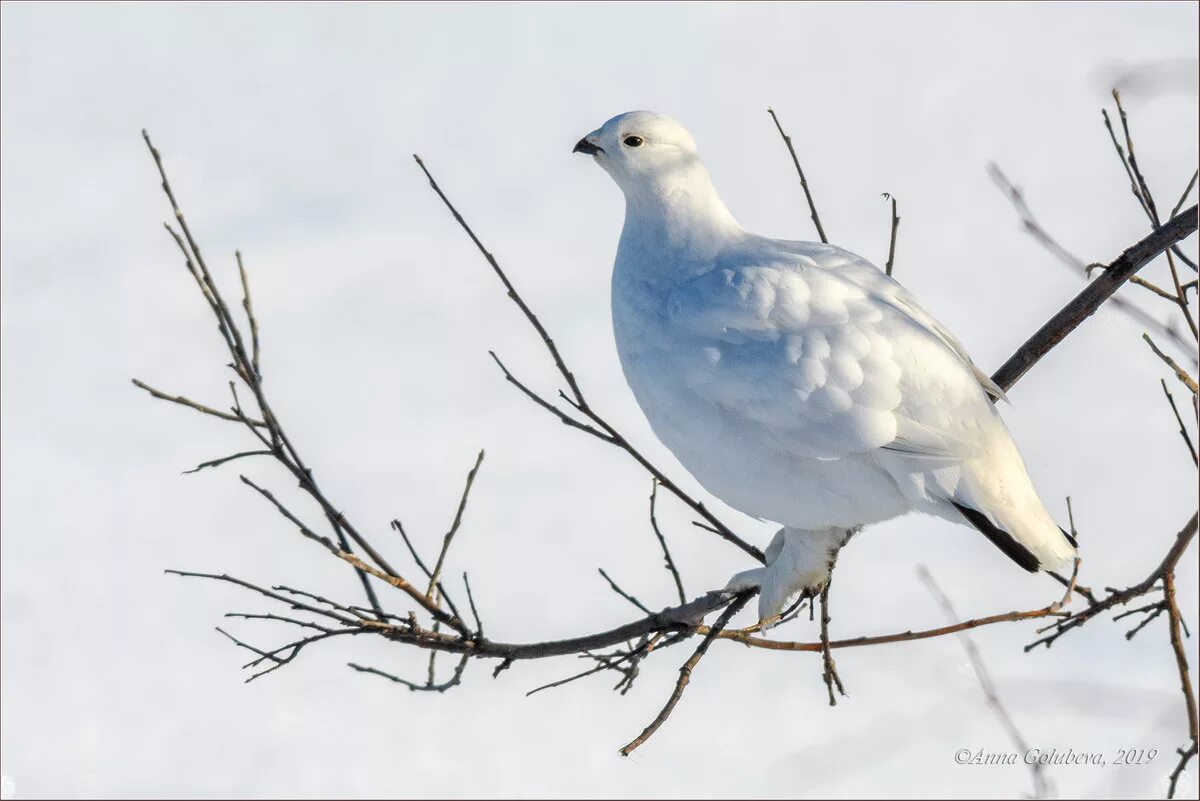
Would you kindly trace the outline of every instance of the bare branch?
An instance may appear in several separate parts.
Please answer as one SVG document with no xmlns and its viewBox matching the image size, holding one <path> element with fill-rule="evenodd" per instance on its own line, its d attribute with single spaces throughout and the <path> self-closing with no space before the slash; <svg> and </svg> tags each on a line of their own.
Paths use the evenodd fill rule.
<svg viewBox="0 0 1200 801">
<path fill-rule="evenodd" d="M 897 203 L 896 198 L 888 193 L 883 193 L 884 200 L 890 200 L 891 208 L 891 221 L 890 238 L 888 255 L 885 266 L 885 274 L 889 276 L 893 275 L 893 270 L 896 242 L 897 234 L 900 221 L 897 211 Z"/>
<path fill-rule="evenodd" d="M 675 708 L 690 680 L 692 672 L 706 653 L 712 642 L 727 625 L 732 617 L 741 609 L 753 594 L 744 594 L 737 597 L 722 613 L 716 622 L 708 631 L 692 656 L 681 666 L 675 688 L 660 713 L 643 731 L 640 735 L 618 751 L 623 756 L 627 756 L 651 737 L 663 724 Z"/>
<path fill-rule="evenodd" d="M 1006 391 L 1038 361 L 1090 316 L 1132 275 L 1171 244 L 1179 241 L 1197 230 L 1197 206 L 1192 206 L 1125 251 L 1067 305 L 1022 345 L 992 377 L 996 384 Z"/>
<path fill-rule="evenodd" d="M 429 584 L 426 594 L 426 598 L 432 598 L 433 592 L 437 583 L 449 548 L 460 526 L 473 484 L 486 452 L 481 449 L 473 466 L 467 476 L 464 487 L 451 527 L 444 537 L 441 549 L 429 580 Z"/>
<path fill-rule="evenodd" d="M 442 683 L 434 683 L 432 675 L 425 684 L 418 684 L 372 667 L 359 665 L 355 663 L 348 663 L 349 667 L 359 672 L 380 676 L 407 687 L 411 691 L 444 693 L 451 688 L 460 684 L 467 663 L 470 658 L 469 654 L 464 653 L 457 664 L 450 679 Z"/>
<path fill-rule="evenodd" d="M 443 192 L 419 156 L 414 154 L 414 159 L 429 181 L 431 187 L 441 200 L 487 261 L 506 288 L 509 297 L 518 307 L 540 336 L 577 402 L 583 404 L 585 399 L 572 373 L 567 367 L 557 347 L 540 321 L 520 296 L 502 268 Z"/>
<path fill-rule="evenodd" d="M 261 620 L 286 623 L 292 625 L 303 628 L 309 628 L 324 632 L 329 632 L 333 630 L 312 622 L 284 616 L 276 615 L 272 613 L 241 613 L 232 612 L 225 613 L 224 617 L 248 620 Z"/>
<path fill-rule="evenodd" d="M 702 503 L 693 499 L 650 462 L 618 431 L 590 407 L 552 339 L 494 258 L 441 189 L 419 157 L 414 154 L 414 158 L 435 192 L 487 261 L 505 287 L 509 295 L 541 338 L 559 371 L 571 389 L 572 397 L 563 396 L 571 405 L 599 427 L 600 432 L 573 421 L 550 403 L 542 399 L 515 379 L 504 366 L 500 365 L 507 378 L 537 403 L 558 416 L 563 422 L 591 433 L 622 449 L 632 457 L 667 489 L 706 520 L 720 536 L 762 563 L 764 558 L 761 550 L 745 541 L 714 516 Z"/>
<path fill-rule="evenodd" d="M 517 387 L 520 391 L 537 404 L 559 418 L 564 424 L 586 432 L 606 442 L 615 443 L 611 436 L 573 418 L 554 405 L 530 389 L 513 375 L 493 351 L 489 351 L 489 354 L 497 364 L 503 373 L 507 381 Z"/>
<path fill-rule="evenodd" d="M 464 571 L 462 575 L 465 588 L 467 593 L 469 605 L 476 625 L 476 637 L 483 640 L 484 634 L 483 625 L 475 603 L 467 572 Z"/>
<path fill-rule="evenodd" d="M 1175 768 L 1169 776 L 1169 780 L 1168 799 L 1174 799 L 1177 785 L 1179 779 L 1183 774 L 1190 760 L 1196 756 L 1198 745 L 1194 739 L 1189 748 L 1185 749 L 1183 748 L 1177 749 L 1180 759 Z"/>
<path fill-rule="evenodd" d="M 627 756 L 657 731 L 679 702 L 694 670 L 714 640 L 725 639 L 766 650 L 821 652 L 831 704 L 835 687 L 844 694 L 832 656 L 832 649 L 911 641 L 963 632 L 986 625 L 1050 617 L 1054 633 L 1030 645 L 1046 644 L 1098 614 L 1153 591 L 1161 580 L 1165 599 L 1116 616 L 1145 615 L 1131 636 L 1166 610 L 1189 711 L 1193 755 L 1195 751 L 1196 711 L 1179 636 L 1184 624 L 1174 600 L 1174 566 L 1196 536 L 1197 518 L 1181 531 L 1156 572 L 1142 582 L 1097 600 L 1088 588 L 1077 586 L 1078 561 L 1070 580 L 1055 577 L 1067 586 L 1065 598 L 1040 609 L 994 615 L 931 629 L 833 641 L 829 638 L 828 582 L 821 592 L 821 638 L 815 643 L 777 642 L 754 636 L 761 626 L 729 631 L 728 623 L 755 593 L 711 592 L 687 602 L 681 578 L 656 517 L 657 484 L 661 483 L 702 519 L 693 524 L 715 533 L 762 562 L 763 552 L 746 542 L 672 482 L 591 406 L 551 337 L 495 259 L 438 186 L 420 158 L 414 157 L 433 189 L 475 245 L 544 344 L 567 388 L 553 403 L 525 386 L 492 354 L 508 381 L 559 420 L 624 450 L 655 479 L 650 499 L 651 525 L 673 578 L 680 605 L 654 613 L 600 570 L 613 589 L 645 613 L 645 617 L 603 632 L 547 642 L 504 643 L 486 640 L 466 572 L 463 579 L 475 625 L 473 633 L 447 595 L 441 579 L 449 548 L 460 528 L 474 480 L 484 455 L 481 451 L 466 480 L 457 510 L 432 569 L 422 560 L 398 520 L 393 523 L 429 584 L 423 592 L 402 577 L 323 494 L 266 401 L 259 366 L 258 328 L 241 253 L 236 253 L 250 337 L 244 336 L 217 287 L 168 184 L 159 154 L 146 138 L 183 235 L 167 226 L 217 323 L 233 362 L 229 365 L 253 394 L 261 422 L 244 415 L 233 381 L 234 415 L 135 384 L 158 397 L 246 425 L 264 447 L 203 463 L 198 469 L 253 455 L 273 455 L 319 505 L 337 540 L 314 533 L 270 493 L 242 477 L 305 535 L 357 570 L 372 609 L 341 604 L 311 593 L 278 586 L 269 590 L 224 574 L 170 572 L 232 583 L 339 627 L 268 613 L 229 613 L 231 617 L 279 622 L 318 632 L 273 650 L 262 650 L 225 635 L 257 656 L 247 667 L 268 664 L 255 678 L 291 662 L 305 646 L 329 637 L 365 633 L 430 651 L 424 684 L 351 663 L 356 671 L 376 674 L 414 690 L 440 692 L 457 685 L 470 658 L 498 659 L 495 675 L 517 661 L 575 654 L 597 663 L 595 667 L 546 688 L 611 669 L 622 677 L 614 689 L 625 693 L 636 679 L 641 661 L 652 653 L 699 634 L 704 637 L 681 671 L 668 702 L 641 735 L 620 750 Z M 1195 282 L 1181 283 L 1175 265 L 1175 244 L 1196 230 L 1195 207 L 1177 212 L 1197 180 L 1194 175 L 1170 221 L 1159 227 L 1153 199 L 1137 164 L 1124 112 L 1121 108 L 1128 158 L 1110 125 L 1115 145 L 1156 230 L 1126 251 L 1022 347 L 994 376 L 1005 390 L 1112 295 L 1124 281 L 1133 281 L 1188 313 L 1187 291 Z M 421 607 L 403 617 L 381 609 L 369 576 L 402 590 Z M 1166 249 L 1175 294 L 1133 274 Z M 827 241 L 790 137 L 768 109 L 798 171 L 818 234 Z M 437 682 L 436 659 L 440 651 L 459 655 L 458 664 L 448 681 Z M 899 220 L 896 199 L 891 200 L 892 224 L 886 273 L 892 273 Z M 1074 593 L 1086 598 L 1090 606 L 1074 616 L 1060 611 Z M 1163 387 L 1195 461 L 1195 450 L 1165 381 Z M 1190 757 L 1180 748 L 1181 762 L 1172 778 L 1172 786 Z M 1065 260 L 1079 261 L 1047 237 Z M 717 622 L 706 627 L 704 616 L 719 611 Z M 363 550 L 365 560 L 350 551 L 350 540 Z M 980 662 L 981 685 L 991 685 Z M 784 613 L 783 620 L 798 612 L 798 604 Z"/>
<path fill-rule="evenodd" d="M 470 633 L 457 615 L 448 614 L 441 609 L 426 595 L 422 593 L 404 578 L 389 568 L 382 570 L 366 563 L 354 554 L 340 548 L 330 539 L 317 534 L 311 530 L 269 492 L 243 475 L 239 478 L 266 498 L 287 519 L 295 525 L 303 536 L 320 544 L 334 555 L 365 573 L 369 574 L 406 593 L 420 604 L 434 619 L 451 627 L 465 635 Z"/>
<path fill-rule="evenodd" d="M 407 534 L 401 522 L 397 519 L 393 519 L 391 523 L 392 528 L 400 534 L 414 561 L 428 579 L 432 577 L 432 572 L 426 565 L 419 555 Z"/>
<path fill-rule="evenodd" d="M 246 684 L 268 674 L 292 662 L 299 654 L 304 647 L 310 644 L 337 636 L 346 635 L 354 635 L 363 633 L 362 629 L 348 629 L 330 630 L 286 644 L 272 651 L 263 651 L 238 639 L 218 626 L 217 631 L 229 639 L 236 645 L 257 654 L 258 658 L 243 665 L 244 669 L 258 666 L 265 661 L 273 662 L 272 666 L 253 674 L 244 680 Z M 285 651 L 289 651 L 286 656 L 278 656 Z"/>
<path fill-rule="evenodd" d="M 1179 427 L 1179 432 L 1184 442 L 1190 456 L 1195 466 L 1200 466 L 1200 459 L 1195 448 L 1192 443 L 1191 439 L 1183 420 L 1177 408 L 1172 394 L 1169 390 L 1164 379 L 1160 379 L 1161 386 Z"/>
<path fill-rule="evenodd" d="M 224 574 L 215 574 L 166 569 L 164 573 L 185 577 L 201 578 L 230 583 L 246 588 L 279 602 L 290 608 L 304 611 L 332 619 L 346 626 L 353 626 L 358 625 L 359 621 L 345 617 L 333 611 L 316 607 L 279 595 L 274 592 L 237 578 Z"/>
<path fill-rule="evenodd" d="M 805 176 L 795 151 L 791 137 L 783 129 L 773 108 L 769 106 L 767 110 L 773 121 L 788 150 L 799 177 L 810 211 L 811 218 L 815 226 L 821 242 L 829 243 L 823 228 Z"/>
<path fill-rule="evenodd" d="M 602 568 L 598 568 L 598 572 L 606 581 L 612 590 L 640 610 L 649 615 L 654 613 L 632 595 L 624 591 Z"/>
<path fill-rule="evenodd" d="M 283 585 L 274 585 L 270 589 L 277 591 L 308 598 L 316 602 L 330 607 L 335 610 L 349 614 L 361 620 L 370 619 L 360 608 L 345 605 L 311 592 L 293 588 Z M 390 616 L 397 619 L 396 616 Z"/>
<path fill-rule="evenodd" d="M 1102 109 L 1102 117 L 1115 149 L 1130 182 L 1131 191 L 1153 225 L 1157 227 L 1159 222 L 1156 208 L 1141 173 L 1137 168 L 1127 122 L 1127 117 L 1120 101 L 1119 92 L 1115 89 L 1111 91 L 1117 106 L 1129 149 L 1128 155 L 1119 143 L 1110 118 L 1106 109 Z"/>
<path fill-rule="evenodd" d="M 183 474 L 192 474 L 200 471 L 206 468 L 218 466 L 234 460 L 246 457 L 260 455 L 273 455 L 273 452 L 269 450 L 254 450 L 236 453 L 232 455 L 201 463 L 196 467 L 190 470 L 183 471 Z"/>
<path fill-rule="evenodd" d="M 987 669 L 982 656 L 973 639 L 964 632 L 959 635 L 986 701 L 1020 753 L 1027 753 L 1031 750 L 1028 742 L 1009 714 L 1000 697 L 998 690 Z M 949 598 L 942 590 L 924 564 L 917 567 L 918 574 L 944 613 L 949 622 L 954 623 L 960 619 Z M 1033 798 L 1047 798 L 1050 794 L 1051 786 L 1044 767 L 1035 761 L 1030 764 L 1033 781 Z"/>
<path fill-rule="evenodd" d="M 834 686 L 842 696 L 847 696 L 842 682 L 836 668 L 836 663 L 832 656 L 828 625 L 832 621 L 829 612 L 829 590 L 831 582 L 831 577 L 825 583 L 820 592 L 820 603 L 821 607 L 820 620 L 820 641 L 823 669 L 823 679 L 826 686 L 830 706 L 837 706 Z"/>
<path fill-rule="evenodd" d="M 550 689 L 560 687 L 591 675 L 610 670 L 622 673 L 623 679 L 613 688 L 623 695 L 628 691 L 637 675 L 637 663 L 658 646 L 666 647 L 687 637 L 690 633 L 686 631 L 675 635 L 664 642 L 664 636 L 661 632 L 651 636 L 644 636 L 637 646 L 610 656 L 588 653 L 584 654 L 598 662 L 595 667 L 537 687 L 527 692 L 526 697 Z"/>
<path fill-rule="evenodd" d="M 1197 534 L 1198 516 L 1194 513 L 1188 522 L 1178 533 L 1166 555 L 1157 567 L 1141 582 L 1122 590 L 1110 590 L 1110 594 L 1104 599 L 1090 605 L 1079 612 L 1067 616 L 1046 629 L 1053 632 L 1025 646 L 1023 650 L 1027 652 L 1042 644 L 1049 648 L 1060 637 L 1071 630 L 1077 628 L 1096 616 L 1118 605 L 1123 605 L 1150 592 L 1166 573 L 1172 571 Z"/>
<path fill-rule="evenodd" d="M 1160 226 L 1160 221 L 1154 200 L 1143 175 L 1138 166 L 1126 113 L 1121 103 L 1119 92 L 1113 88 L 1112 95 L 1118 109 L 1128 153 L 1123 149 L 1118 141 L 1106 109 L 1101 112 L 1114 147 L 1129 179 L 1132 192 L 1146 214 L 1152 226 L 1157 230 Z M 1172 244 L 1172 251 L 1194 271 L 1198 268 L 1196 264 Z"/>
<path fill-rule="evenodd" d="M 200 404 L 182 396 L 173 396 L 158 390 L 136 379 L 131 379 L 133 384 L 149 393 L 153 397 L 185 406 L 205 414 L 234 422 L 248 421 L 251 425 L 261 427 L 267 425 L 261 420 L 250 420 Z"/>
<path fill-rule="evenodd" d="M 1126 617 L 1136 614 L 1145 614 L 1145 617 L 1132 629 L 1126 632 L 1125 636 L 1126 640 L 1131 640 L 1144 628 L 1167 609 L 1165 601 L 1161 601 L 1146 606 L 1124 612 L 1113 617 L 1114 622 Z"/>
<path fill-rule="evenodd" d="M 1011 201 L 1018 215 L 1023 229 L 1069 269 L 1089 278 L 1094 269 L 1108 270 L 1107 264 L 1088 264 L 1061 245 L 1045 230 L 1033 215 L 1020 189 L 1013 184 L 995 163 L 991 163 L 988 168 L 989 174 Z M 1107 302 L 1111 307 L 1120 311 L 1144 326 L 1153 330 L 1182 349 L 1192 351 L 1192 346 L 1172 326 L 1159 320 L 1119 295 L 1114 294 Z M 1128 280 L 1175 305 L 1179 303 L 1177 296 L 1136 275 L 1132 275 Z"/>
<path fill-rule="evenodd" d="M 1185 188 L 1178 201 L 1172 209 L 1170 216 L 1174 217 L 1184 205 L 1188 196 L 1196 184 L 1198 175 L 1200 175 L 1200 171 L 1194 171 L 1192 176 Z"/>
<path fill-rule="evenodd" d="M 1198 393 L 1197 382 L 1169 356 L 1160 350 L 1148 334 L 1143 333 L 1143 338 L 1147 343 L 1153 352 L 1165 363 L 1170 367 L 1180 382 L 1184 384 L 1191 392 L 1194 396 Z"/>
<path fill-rule="evenodd" d="M 237 250 L 235 254 L 243 291 L 243 306 L 250 327 L 252 342 L 251 366 L 257 378 L 261 381 L 259 330 L 258 323 L 253 308 L 247 274 L 243 262 L 241 251 Z"/>
<path fill-rule="evenodd" d="M 1195 756 L 1200 726 L 1198 719 L 1197 702 L 1190 677 L 1187 659 L 1180 632 L 1181 616 L 1176 599 L 1174 568 L 1165 571 L 1163 575 L 1164 599 L 1168 610 L 1170 641 L 1175 655 L 1182 693 L 1184 697 L 1191 743 L 1189 751 L 1180 750 L 1181 758 L 1180 768 L 1171 778 L 1171 790 L 1173 794 L 1178 774 L 1191 758 L 1188 753 Z"/>
<path fill-rule="evenodd" d="M 663 552 L 666 569 L 670 571 L 677 590 L 679 602 L 683 604 L 687 600 L 681 577 L 670 552 L 664 536 L 659 528 L 656 516 L 657 479 L 652 478 L 652 491 L 650 496 L 649 513 L 651 526 Z"/>
<path fill-rule="evenodd" d="M 185 258 L 186 265 L 218 322 L 218 328 L 233 360 L 231 366 L 253 393 L 263 419 L 263 424 L 268 428 L 276 458 L 300 483 L 301 487 L 320 504 L 344 552 L 352 552 L 347 536 L 355 541 L 376 563 L 389 572 L 393 572 L 369 544 L 323 494 L 268 403 L 262 389 L 261 381 L 252 359 L 247 353 L 243 337 L 206 264 L 171 187 L 159 152 L 144 129 L 142 135 L 159 173 L 162 189 L 168 200 L 183 234 L 182 239 L 169 225 L 165 226 Z M 382 620 L 383 613 L 373 588 L 362 570 L 357 574 L 369 603 Z M 251 423 L 239 411 L 236 421 Z"/>
</svg>

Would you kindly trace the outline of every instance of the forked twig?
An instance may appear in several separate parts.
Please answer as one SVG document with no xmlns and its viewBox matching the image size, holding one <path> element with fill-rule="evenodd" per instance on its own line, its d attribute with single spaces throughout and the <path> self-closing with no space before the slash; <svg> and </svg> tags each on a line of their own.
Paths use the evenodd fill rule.
<svg viewBox="0 0 1200 801">
<path fill-rule="evenodd" d="M 692 672 L 706 653 L 712 642 L 727 625 L 732 617 L 741 609 L 752 595 L 744 594 L 737 597 L 722 613 L 714 625 L 710 628 L 693 654 L 679 670 L 679 676 L 674 689 L 663 708 L 656 717 L 643 731 L 640 735 L 619 750 L 621 756 L 627 756 L 643 744 L 663 725 L 678 703 L 691 677 Z"/>
<path fill-rule="evenodd" d="M 492 354 L 507 378 L 541 406 L 554 414 L 563 422 L 586 431 L 622 449 L 652 475 L 658 482 L 706 520 L 719 535 L 759 561 L 764 562 L 762 551 L 744 540 L 718 519 L 700 502 L 694 499 L 668 478 L 622 435 L 590 406 L 552 338 L 501 267 L 438 184 L 420 157 L 414 154 L 414 158 L 433 190 L 477 248 L 504 286 L 510 299 L 517 305 L 526 319 L 538 334 L 570 390 L 570 397 L 560 392 L 560 397 L 590 420 L 598 429 L 575 421 L 549 402 L 541 398 L 513 377 L 496 356 Z"/>
</svg>

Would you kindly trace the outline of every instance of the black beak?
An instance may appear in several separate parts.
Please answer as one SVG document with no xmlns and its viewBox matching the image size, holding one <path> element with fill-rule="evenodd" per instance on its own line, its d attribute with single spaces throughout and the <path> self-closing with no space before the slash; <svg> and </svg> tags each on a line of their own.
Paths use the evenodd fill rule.
<svg viewBox="0 0 1200 801">
<path fill-rule="evenodd" d="M 577 153 L 584 153 L 589 155 L 593 155 L 605 152 L 602 148 L 586 140 L 585 138 L 576 143 L 572 152 Z"/>
</svg>

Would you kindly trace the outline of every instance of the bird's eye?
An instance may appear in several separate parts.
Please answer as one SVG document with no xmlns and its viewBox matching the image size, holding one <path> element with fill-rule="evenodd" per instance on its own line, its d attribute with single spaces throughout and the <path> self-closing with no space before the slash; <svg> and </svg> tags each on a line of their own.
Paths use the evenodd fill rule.
<svg viewBox="0 0 1200 801">
<path fill-rule="evenodd" d="M 623 138 L 623 143 L 628 147 L 632 148 L 641 146 L 644 140 L 639 136 L 631 135 Z"/>
</svg>

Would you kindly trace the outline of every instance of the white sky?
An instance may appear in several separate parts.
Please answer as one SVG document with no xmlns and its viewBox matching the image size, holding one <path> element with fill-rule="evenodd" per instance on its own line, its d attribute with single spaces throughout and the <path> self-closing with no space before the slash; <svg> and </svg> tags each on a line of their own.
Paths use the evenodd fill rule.
<svg viewBox="0 0 1200 801">
<path fill-rule="evenodd" d="M 363 640 L 314 648 L 285 669 L 244 687 L 240 653 L 211 628 L 223 624 L 263 645 L 292 634 L 220 615 L 268 607 L 234 588 L 164 577 L 164 567 L 217 571 L 356 599 L 356 580 L 244 490 L 234 468 L 181 477 L 179 471 L 246 445 L 235 429 L 140 395 L 129 377 L 221 405 L 228 377 L 212 322 L 159 223 L 169 215 L 138 131 L 150 129 L 209 258 L 234 294 L 233 248 L 244 250 L 264 331 L 264 369 L 275 406 L 334 501 L 404 564 L 387 521 L 399 515 L 429 551 L 444 531 L 476 448 L 489 449 L 449 572 L 468 569 L 491 637 L 526 641 L 602 629 L 634 615 L 594 572 L 601 565 L 646 602 L 667 605 L 672 591 L 645 518 L 648 481 L 624 456 L 554 423 L 504 383 L 485 353 L 492 347 L 539 390 L 555 390 L 553 367 L 482 261 L 424 183 L 409 155 L 418 151 L 542 316 L 597 406 L 689 488 L 696 486 L 653 439 L 619 373 L 609 327 L 607 284 L 622 212 L 618 190 L 571 145 L 611 115 L 637 107 L 669 112 L 689 125 L 732 212 L 753 231 L 794 238 L 813 236 L 798 184 L 764 107 L 773 104 L 795 139 L 831 240 L 881 263 L 888 247 L 885 190 L 900 198 L 897 274 L 963 341 L 984 368 L 994 368 L 1082 285 L 1019 230 L 1010 207 L 984 172 L 992 159 L 1020 184 L 1045 225 L 1085 260 L 1108 261 L 1147 232 L 1099 119 L 1109 81 L 1129 67 L 1165 62 L 1168 78 L 1126 92 L 1140 159 L 1162 205 L 1172 206 L 1196 163 L 1195 4 L 931 5 L 4 5 L 1 28 L 3 467 L 1 765 L 20 797 L 76 796 L 1012 796 L 1030 788 L 1024 767 L 956 767 L 955 749 L 1010 749 L 953 638 L 842 652 L 837 659 L 851 697 L 827 708 L 818 658 L 713 646 L 670 722 L 630 760 L 615 754 L 660 708 L 688 646 L 653 659 L 627 697 L 612 695 L 607 675 L 525 699 L 527 689 L 580 669 L 573 659 L 515 666 L 496 680 L 479 664 L 446 696 L 414 694 L 343 666 L 353 660 L 417 678 L 424 660 L 402 648 Z M 1127 319 L 1102 311 L 1020 382 L 1005 413 L 1043 495 L 1059 518 L 1073 495 L 1090 583 L 1124 585 L 1144 578 L 1195 505 L 1195 478 L 1156 382 L 1166 374 Z M 1122 625 L 1098 620 L 1045 651 L 1023 654 L 1034 625 L 985 628 L 975 637 L 1014 716 L 1033 746 L 1081 751 L 1158 748 L 1149 767 L 1057 768 L 1050 774 L 1063 796 L 1159 795 L 1187 726 L 1162 620 L 1127 644 Z M 940 625 L 941 614 L 913 572 L 923 562 L 966 616 L 1041 606 L 1056 594 L 1049 580 L 1020 574 L 980 536 L 934 519 L 908 518 L 870 529 L 843 554 L 834 591 L 834 633 L 844 636 Z M 748 566 L 740 553 L 692 528 L 678 505 L 664 497 L 660 517 L 694 595 Z M 287 496 L 292 483 L 267 463 L 239 467 Z M 1178 579 L 1185 609 L 1197 606 L 1194 547 Z M 772 531 L 713 504 L 761 546 Z M 806 621 L 777 635 L 811 640 Z"/>
</svg>

